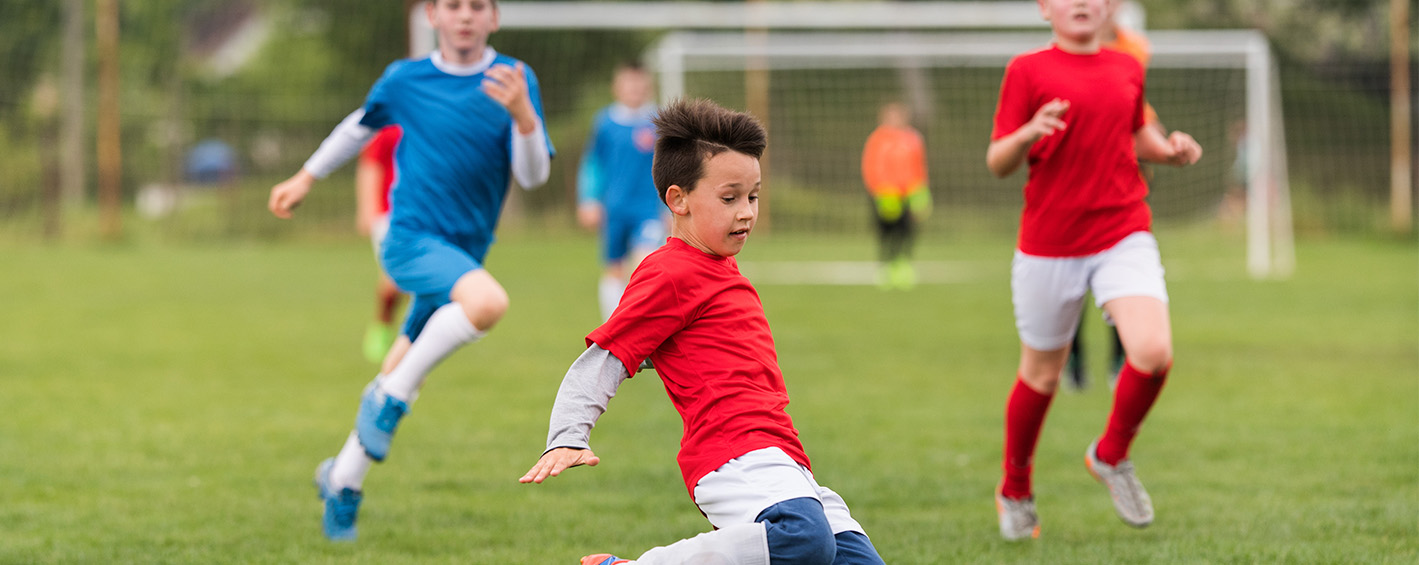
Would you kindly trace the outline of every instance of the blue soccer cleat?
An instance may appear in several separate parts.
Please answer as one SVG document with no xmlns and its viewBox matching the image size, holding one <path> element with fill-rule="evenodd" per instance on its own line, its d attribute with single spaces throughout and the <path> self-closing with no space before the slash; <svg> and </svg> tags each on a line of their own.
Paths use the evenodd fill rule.
<svg viewBox="0 0 1419 565">
<path fill-rule="evenodd" d="M 356 430 L 358 438 L 367 455 L 373 460 L 382 462 L 387 455 L 392 440 L 392 436 L 400 420 L 409 410 L 408 404 L 387 394 L 381 389 L 376 381 L 367 387 L 361 401 L 356 420 Z"/>
<path fill-rule="evenodd" d="M 359 507 L 362 500 L 362 492 L 348 488 L 334 489 L 329 482 L 329 475 L 334 463 L 334 458 L 328 458 L 319 465 L 316 472 L 315 483 L 319 496 L 324 503 L 322 521 L 324 536 L 333 541 L 353 541 L 357 536 L 356 521 Z"/>
<path fill-rule="evenodd" d="M 581 565 L 614 565 L 632 562 L 630 560 L 622 559 L 609 554 L 596 554 L 583 557 L 580 562 Z"/>
</svg>

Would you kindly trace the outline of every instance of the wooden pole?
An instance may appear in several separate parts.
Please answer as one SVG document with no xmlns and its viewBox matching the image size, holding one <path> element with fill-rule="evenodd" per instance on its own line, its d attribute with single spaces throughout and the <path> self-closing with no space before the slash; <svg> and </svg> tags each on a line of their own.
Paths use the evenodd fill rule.
<svg viewBox="0 0 1419 565">
<path fill-rule="evenodd" d="M 86 118 L 85 93 L 86 58 L 86 36 L 84 32 L 85 14 L 85 0 L 65 0 L 62 58 L 61 91 L 63 110 L 60 114 L 61 125 L 60 138 L 60 160 L 59 177 L 61 199 L 65 208 L 75 208 L 83 202 L 85 190 L 87 166 L 84 139 Z"/>
<path fill-rule="evenodd" d="M 1409 0 L 1390 0 L 1391 58 L 1391 226 L 1398 233 L 1409 233 L 1413 225 L 1413 149 L 1411 133 L 1410 50 L 1409 44 L 1410 28 Z"/>
<path fill-rule="evenodd" d="M 101 223 L 101 232 L 104 238 L 112 240 L 121 237 L 121 184 L 122 180 L 121 137 L 119 106 L 119 25 L 117 0 L 96 0 L 95 7 L 96 39 L 96 52 L 98 56 L 98 105 L 96 150 L 98 171 L 98 186 Z"/>
</svg>

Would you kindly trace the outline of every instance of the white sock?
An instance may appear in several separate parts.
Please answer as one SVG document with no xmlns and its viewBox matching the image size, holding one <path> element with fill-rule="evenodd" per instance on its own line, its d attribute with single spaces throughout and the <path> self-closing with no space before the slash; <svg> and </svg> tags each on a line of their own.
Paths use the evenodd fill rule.
<svg viewBox="0 0 1419 565">
<path fill-rule="evenodd" d="M 765 525 L 756 522 L 735 525 L 709 532 L 665 546 L 651 549 L 633 562 L 642 565 L 693 564 L 700 565 L 769 565 L 770 560 Z"/>
<path fill-rule="evenodd" d="M 603 276 L 600 280 L 598 286 L 598 298 L 603 321 L 607 321 L 618 305 L 625 288 L 625 284 L 620 278 L 611 276 Z"/>
<path fill-rule="evenodd" d="M 374 461 L 366 455 L 365 451 L 359 441 L 356 433 L 352 431 L 348 437 L 346 442 L 337 456 L 331 469 L 329 479 L 332 489 L 350 488 L 356 490 L 361 490 L 363 481 Z"/>
<path fill-rule="evenodd" d="M 391 396 L 405 402 L 411 402 L 427 375 L 442 360 L 463 345 L 477 341 L 485 334 L 473 326 L 459 303 L 452 302 L 439 308 L 433 313 L 418 337 L 411 345 L 402 359 L 380 384 L 382 390 Z"/>
</svg>

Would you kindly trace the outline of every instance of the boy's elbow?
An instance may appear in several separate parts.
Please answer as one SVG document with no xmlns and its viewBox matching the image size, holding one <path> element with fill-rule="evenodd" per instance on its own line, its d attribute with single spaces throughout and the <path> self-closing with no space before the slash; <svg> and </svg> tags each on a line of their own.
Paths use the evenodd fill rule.
<svg viewBox="0 0 1419 565">
<path fill-rule="evenodd" d="M 1005 178 L 1013 171 L 1013 167 L 1011 167 L 1006 163 L 999 162 L 999 159 L 993 159 L 988 155 L 986 162 L 987 167 L 995 178 Z"/>
</svg>

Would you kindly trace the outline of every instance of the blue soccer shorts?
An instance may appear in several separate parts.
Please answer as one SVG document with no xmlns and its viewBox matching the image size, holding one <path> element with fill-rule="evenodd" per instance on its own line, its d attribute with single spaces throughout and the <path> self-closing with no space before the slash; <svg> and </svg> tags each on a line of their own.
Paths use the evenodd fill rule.
<svg viewBox="0 0 1419 565">
<path fill-rule="evenodd" d="M 602 230 L 602 261 L 607 264 L 621 262 L 633 249 L 646 253 L 655 250 L 664 244 L 668 235 L 666 231 L 665 222 L 659 215 L 650 218 L 638 217 L 618 217 L 607 213 Z"/>
<path fill-rule="evenodd" d="M 401 333 L 412 340 L 416 339 L 435 310 L 451 301 L 450 294 L 455 283 L 467 273 L 484 268 L 482 262 L 487 251 L 488 245 L 443 236 L 392 229 L 385 236 L 380 256 L 382 267 L 399 288 L 414 296 Z"/>
</svg>

